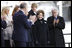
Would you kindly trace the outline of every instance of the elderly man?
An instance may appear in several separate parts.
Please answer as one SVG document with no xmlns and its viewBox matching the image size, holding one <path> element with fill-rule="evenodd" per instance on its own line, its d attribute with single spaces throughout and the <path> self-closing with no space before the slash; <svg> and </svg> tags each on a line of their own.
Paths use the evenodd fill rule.
<svg viewBox="0 0 72 48">
<path fill-rule="evenodd" d="M 52 12 L 52 16 L 48 17 L 47 21 L 49 30 L 49 36 L 50 34 L 49 39 L 49 43 L 50 47 L 65 47 L 65 44 L 63 34 L 62 29 L 66 28 L 65 27 L 65 25 L 64 18 L 58 15 L 58 11 L 55 9 L 53 9 Z"/>
</svg>

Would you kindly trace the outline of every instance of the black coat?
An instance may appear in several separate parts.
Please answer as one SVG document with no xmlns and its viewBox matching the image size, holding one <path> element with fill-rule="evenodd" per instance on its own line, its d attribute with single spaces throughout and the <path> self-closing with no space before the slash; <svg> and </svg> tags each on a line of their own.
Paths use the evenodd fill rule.
<svg viewBox="0 0 72 48">
<path fill-rule="evenodd" d="M 35 37 L 34 36 L 35 32 L 34 31 L 34 25 L 32 25 L 31 29 L 32 41 L 35 41 Z M 31 14 L 31 16 L 36 15 L 32 9 L 28 12 L 28 20 L 30 16 Z"/>
<path fill-rule="evenodd" d="M 56 22 L 55 26 L 55 28 L 53 24 L 54 18 L 53 16 L 52 16 L 48 18 L 47 21 L 49 29 L 50 39 L 49 37 L 50 43 L 50 44 L 54 44 L 56 48 L 57 47 L 65 47 L 64 37 L 63 34 L 62 29 L 66 28 L 65 27 L 65 23 L 63 17 L 58 16 L 57 18 L 59 19 L 59 23 L 57 24 Z"/>
<path fill-rule="evenodd" d="M 30 15 L 33 15 L 31 16 L 36 15 L 32 9 L 28 12 L 28 17 L 29 19 Z"/>
<path fill-rule="evenodd" d="M 44 19 L 40 20 L 38 19 L 35 23 L 34 31 L 35 35 L 34 33 L 35 37 L 34 35 L 36 41 L 38 41 L 38 43 L 43 44 L 47 44 L 48 38 L 48 30 L 47 23 Z M 42 23 L 41 24 L 41 22 L 42 22 Z"/>
</svg>

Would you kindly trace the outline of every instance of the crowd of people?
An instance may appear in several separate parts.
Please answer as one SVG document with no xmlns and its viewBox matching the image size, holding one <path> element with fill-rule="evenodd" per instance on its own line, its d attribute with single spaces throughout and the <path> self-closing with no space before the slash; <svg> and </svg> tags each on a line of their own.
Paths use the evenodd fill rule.
<svg viewBox="0 0 72 48">
<path fill-rule="evenodd" d="M 38 10 L 37 12 L 37 7 L 38 7 L 36 3 L 32 3 L 31 8 L 31 9 L 28 13 L 27 4 L 25 3 L 21 3 L 20 6 L 15 6 L 15 7 L 12 13 L 12 16 L 9 16 L 9 14 L 10 8 L 7 6 L 6 6 L 2 8 L 1 17 L 1 47 L 65 47 L 65 43 L 63 34 L 62 29 L 66 28 L 65 27 L 65 25 L 64 18 L 58 15 L 58 13 L 57 9 L 53 9 L 52 12 L 52 16 L 48 17 L 46 22 L 46 20 L 44 20 L 44 13 L 45 15 L 44 10 Z"/>
</svg>

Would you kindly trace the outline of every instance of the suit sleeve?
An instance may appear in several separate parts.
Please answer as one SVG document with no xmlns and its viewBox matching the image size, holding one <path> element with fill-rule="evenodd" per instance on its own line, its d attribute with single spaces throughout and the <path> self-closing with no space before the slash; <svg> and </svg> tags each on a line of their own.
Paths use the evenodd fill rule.
<svg viewBox="0 0 72 48">
<path fill-rule="evenodd" d="M 22 16 L 22 21 L 24 25 L 27 29 L 31 28 L 32 22 L 28 21 L 26 16 Z"/>
<path fill-rule="evenodd" d="M 58 24 L 56 23 L 55 27 L 57 28 L 64 29 L 65 27 L 65 22 L 63 17 L 61 17 L 59 23 Z"/>
<path fill-rule="evenodd" d="M 54 27 L 53 22 L 50 17 L 49 19 L 48 17 L 47 21 L 48 27 L 49 29 L 53 29 Z"/>
<path fill-rule="evenodd" d="M 2 20 L 4 21 L 1 20 L 1 27 L 5 29 L 7 26 L 6 21 Z"/>
</svg>

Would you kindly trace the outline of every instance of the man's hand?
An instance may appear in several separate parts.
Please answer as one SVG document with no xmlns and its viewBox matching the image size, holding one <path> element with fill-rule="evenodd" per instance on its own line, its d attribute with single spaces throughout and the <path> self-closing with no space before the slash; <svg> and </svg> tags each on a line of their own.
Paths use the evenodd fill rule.
<svg viewBox="0 0 72 48">
<path fill-rule="evenodd" d="M 56 23 L 59 23 L 59 19 L 57 19 Z"/>
<path fill-rule="evenodd" d="M 53 23 L 55 27 L 56 20 L 54 19 Z"/>
<path fill-rule="evenodd" d="M 28 18 L 34 22 L 37 20 L 36 16 L 30 16 L 30 18 Z"/>
</svg>

